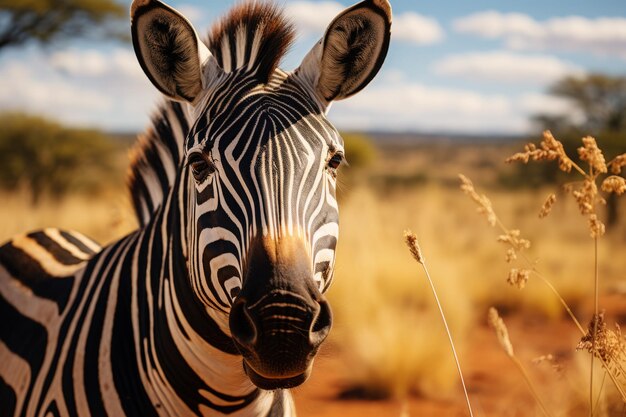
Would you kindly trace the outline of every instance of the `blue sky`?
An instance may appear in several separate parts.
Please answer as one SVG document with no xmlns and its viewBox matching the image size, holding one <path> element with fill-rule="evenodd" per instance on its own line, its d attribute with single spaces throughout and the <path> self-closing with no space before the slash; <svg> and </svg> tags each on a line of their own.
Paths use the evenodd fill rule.
<svg viewBox="0 0 626 417">
<path fill-rule="evenodd" d="M 528 117 L 536 112 L 573 113 L 570 104 L 545 94 L 547 86 L 566 75 L 600 72 L 626 76 L 626 4 L 623 0 L 517 1 L 425 1 L 391 0 L 394 12 L 392 41 L 385 65 L 371 85 L 356 96 L 333 105 L 328 117 L 341 129 L 464 133 L 469 134 L 503 133 L 508 134 L 526 133 L 533 129 Z M 60 119 L 68 123 L 97 127 L 115 131 L 139 131 L 145 126 L 158 94 L 140 70 L 130 46 L 114 42 L 99 42 L 81 40 L 46 49 L 34 46 L 0 53 L 0 109 L 16 108 Z M 297 43 L 283 63 L 285 70 L 295 68 L 314 42 L 321 37 L 327 24 L 349 1 L 283 0 L 287 13 L 295 23 L 299 33 Z M 212 22 L 226 11 L 233 1 L 201 0 L 171 0 L 170 4 L 182 11 L 203 35 Z"/>
</svg>

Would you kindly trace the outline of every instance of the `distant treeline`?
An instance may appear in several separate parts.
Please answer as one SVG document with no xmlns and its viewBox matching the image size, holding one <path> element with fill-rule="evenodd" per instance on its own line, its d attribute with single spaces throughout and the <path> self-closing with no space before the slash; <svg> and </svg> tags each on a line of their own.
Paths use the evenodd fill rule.
<svg viewBox="0 0 626 417">
<path fill-rule="evenodd" d="M 37 203 L 43 196 L 57 198 L 74 191 L 87 192 L 96 192 L 115 181 L 119 182 L 124 173 L 123 166 L 120 173 L 120 154 L 129 146 L 97 130 L 69 127 L 43 117 L 13 112 L 0 114 L 0 188 L 11 191 L 24 191 L 30 193 L 33 203 Z"/>
</svg>

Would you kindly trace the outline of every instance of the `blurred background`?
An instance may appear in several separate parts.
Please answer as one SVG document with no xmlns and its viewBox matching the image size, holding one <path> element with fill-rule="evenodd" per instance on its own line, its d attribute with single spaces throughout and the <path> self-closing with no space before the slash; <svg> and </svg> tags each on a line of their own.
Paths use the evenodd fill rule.
<svg viewBox="0 0 626 417">
<path fill-rule="evenodd" d="M 580 336 L 565 318 L 560 304 L 541 282 L 532 279 L 522 292 L 506 284 L 509 267 L 497 235 L 477 213 L 473 204 L 458 188 L 457 173 L 465 173 L 491 199 L 500 218 L 510 228 L 517 228 L 533 243 L 528 253 L 585 324 L 592 315 L 594 256 L 586 221 L 560 186 L 573 179 L 560 173 L 555 164 L 507 165 L 503 159 L 522 149 L 527 140 L 537 142 L 543 129 L 550 129 L 574 158 L 582 136 L 595 135 L 608 160 L 626 151 L 626 7 L 622 0 L 505 2 L 492 0 L 423 2 L 408 0 L 391 0 L 394 11 L 393 35 L 388 57 L 378 77 L 359 95 L 333 105 L 328 118 L 343 132 L 349 166 L 340 171 L 341 233 L 335 279 L 330 295 L 337 325 L 317 362 L 312 379 L 295 391 L 300 416 L 463 415 L 464 403 L 450 350 L 424 274 L 403 245 L 402 231 L 409 228 L 417 233 L 453 332 L 477 416 L 539 416 L 525 383 L 500 349 L 485 320 L 488 306 L 496 305 L 506 319 L 518 355 L 528 366 L 549 408 L 558 416 L 588 415 L 589 355 L 574 350 Z M 137 134 L 146 126 L 158 95 L 140 69 L 129 41 L 128 0 L 0 0 L 0 242 L 28 230 L 51 226 L 77 230 L 105 244 L 136 228 L 125 184 L 128 155 Z M 601 303 L 611 321 L 626 323 L 626 205 L 612 194 L 598 214 L 608 227 L 599 247 Z M 293 70 L 333 19 L 350 1 L 284 1 L 283 5 L 298 29 L 298 40 L 281 67 Z M 173 0 L 168 2 L 188 17 L 202 35 L 234 1 Z M 626 415 L 621 401 L 608 382 L 597 388 L 601 402 L 595 416 Z M 536 216 L 549 192 L 557 192 L 558 203 L 547 220 Z M 534 363 L 533 359 L 550 353 L 555 361 Z"/>
</svg>

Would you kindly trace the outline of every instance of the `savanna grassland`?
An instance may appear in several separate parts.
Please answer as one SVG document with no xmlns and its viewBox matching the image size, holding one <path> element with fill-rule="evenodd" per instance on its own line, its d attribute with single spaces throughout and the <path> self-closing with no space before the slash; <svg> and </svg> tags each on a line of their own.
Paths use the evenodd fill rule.
<svg viewBox="0 0 626 417">
<path fill-rule="evenodd" d="M 346 135 L 356 150 L 346 153 L 353 166 L 342 168 L 338 179 L 341 222 L 335 281 L 329 292 L 336 323 L 329 340 L 320 353 L 311 380 L 295 391 L 300 416 L 455 416 L 468 415 L 455 364 L 440 317 L 422 269 L 411 256 L 402 238 L 405 228 L 416 232 L 454 339 L 475 416 L 538 416 L 544 414 L 517 367 L 510 361 L 487 322 L 488 308 L 495 306 L 506 323 L 512 345 L 550 416 L 589 416 L 590 354 L 575 349 L 582 337 L 551 290 L 532 274 L 522 290 L 506 283 L 512 265 L 506 262 L 507 247 L 496 240 L 501 233 L 478 214 L 474 202 L 459 189 L 459 172 L 472 179 L 478 192 L 487 194 L 501 222 L 511 229 L 518 229 L 531 246 L 524 253 L 558 291 L 585 327 L 594 313 L 594 241 L 590 238 L 586 219 L 581 216 L 574 200 L 557 185 L 536 180 L 540 174 L 531 167 L 504 164 L 505 158 L 522 149 L 523 143 L 489 141 L 457 142 L 446 140 L 378 145 L 372 148 L 354 135 Z M 41 198 L 34 207 L 28 191 L 1 193 L 0 242 L 19 232 L 52 225 L 77 230 L 105 244 L 136 227 L 122 178 L 115 176 L 98 194 L 69 193 L 60 199 Z M 618 202 L 618 220 L 598 242 L 599 305 L 605 309 L 608 325 L 626 320 L 626 201 Z M 625 416 L 624 403 L 596 360 L 593 393 L 596 417 Z M 548 217 L 540 219 L 537 214 L 549 193 L 556 192 L 557 201 Z M 125 152 L 120 152 L 117 169 L 124 170 Z M 558 184 L 568 182 L 556 175 Z"/>
</svg>

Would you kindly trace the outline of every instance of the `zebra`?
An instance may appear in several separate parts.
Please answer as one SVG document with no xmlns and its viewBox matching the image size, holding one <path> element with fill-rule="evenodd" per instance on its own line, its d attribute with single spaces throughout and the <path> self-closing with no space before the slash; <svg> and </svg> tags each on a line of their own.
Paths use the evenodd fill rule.
<svg viewBox="0 0 626 417">
<path fill-rule="evenodd" d="M 137 58 L 148 79 L 165 96 L 145 133 L 141 135 L 132 155 L 128 183 L 139 225 L 137 230 L 104 248 L 81 234 L 52 228 L 18 236 L 0 247 L 0 416 L 295 416 L 295 406 L 289 389 L 302 384 L 309 376 L 316 353 L 329 332 L 333 318 L 325 294 L 332 281 L 338 235 L 338 209 L 335 195 L 337 171 L 345 159 L 342 138 L 325 116 L 332 102 L 360 92 L 377 74 L 388 52 L 392 10 L 387 0 L 365 0 L 339 13 L 296 70 L 287 73 L 277 67 L 292 41 L 295 31 L 277 6 L 259 1 L 240 4 L 211 29 L 208 41 L 203 42 L 187 19 L 174 9 L 158 0 L 135 0 L 131 6 L 131 34 Z"/>
</svg>

